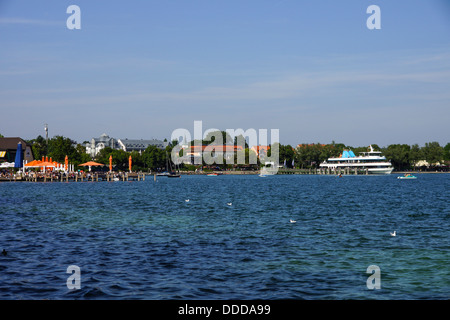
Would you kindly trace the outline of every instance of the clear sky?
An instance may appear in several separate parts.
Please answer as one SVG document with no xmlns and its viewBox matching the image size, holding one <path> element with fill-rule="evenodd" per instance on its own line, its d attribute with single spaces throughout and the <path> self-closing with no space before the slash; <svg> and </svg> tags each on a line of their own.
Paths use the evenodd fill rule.
<svg viewBox="0 0 450 320">
<path fill-rule="evenodd" d="M 30 139 L 45 135 L 44 124 L 49 125 L 49 136 L 60 135 L 82 142 L 106 133 L 115 138 L 144 139 L 169 139 L 174 128 L 186 128 L 193 133 L 194 120 L 203 120 L 203 129 L 279 129 L 281 144 L 338 142 L 355 146 L 364 146 L 373 143 L 383 146 L 396 143 L 419 144 L 437 140 L 442 146 L 450 141 L 450 0 L 157 0 L 104 1 L 98 0 L 0 0 L 0 134 Z M 81 30 L 69 30 L 66 25 L 68 5 L 77 4 L 81 10 Z M 365 10 L 373 4 L 381 8 L 381 30 L 369 30 L 365 24 L 370 15 Z"/>
</svg>

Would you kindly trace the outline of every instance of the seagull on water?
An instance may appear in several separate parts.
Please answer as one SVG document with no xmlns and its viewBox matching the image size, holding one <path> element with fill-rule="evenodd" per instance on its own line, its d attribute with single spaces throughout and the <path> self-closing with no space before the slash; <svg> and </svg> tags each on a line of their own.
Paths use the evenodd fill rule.
<svg viewBox="0 0 450 320">
<path fill-rule="evenodd" d="M 233 204 L 230 202 L 226 204 L 229 206 L 231 206 Z"/>
<path fill-rule="evenodd" d="M 392 236 L 396 236 L 396 231 L 392 232 L 390 232 L 391 237 Z"/>
<path fill-rule="evenodd" d="M 290 223 L 296 223 L 296 221 L 291 219 L 290 218 Z"/>
<path fill-rule="evenodd" d="M 191 199 L 186 199 L 185 202 L 189 202 L 190 200 Z"/>
</svg>

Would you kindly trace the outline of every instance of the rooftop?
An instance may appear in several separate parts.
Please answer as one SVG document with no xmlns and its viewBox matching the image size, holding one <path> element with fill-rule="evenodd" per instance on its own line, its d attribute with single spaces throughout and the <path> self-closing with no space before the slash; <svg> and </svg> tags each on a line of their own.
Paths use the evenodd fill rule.
<svg viewBox="0 0 450 320">
<path fill-rule="evenodd" d="M 0 138 L 0 149 L 4 150 L 3 151 L 8 149 L 9 150 L 13 149 L 16 150 L 19 142 L 22 144 L 22 148 L 23 148 L 28 145 L 27 144 L 24 140 L 18 137 L 2 137 L 4 138 Z"/>
</svg>

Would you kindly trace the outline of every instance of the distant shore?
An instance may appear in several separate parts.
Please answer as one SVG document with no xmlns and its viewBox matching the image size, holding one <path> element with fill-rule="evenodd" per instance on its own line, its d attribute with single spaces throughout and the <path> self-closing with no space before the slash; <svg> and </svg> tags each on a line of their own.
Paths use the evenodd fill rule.
<svg viewBox="0 0 450 320">
<path fill-rule="evenodd" d="M 112 181 L 112 177 L 114 174 L 109 175 L 108 173 L 97 172 L 87 173 L 81 173 L 74 172 L 67 175 L 59 173 L 58 174 L 52 173 L 42 174 L 42 173 L 32 177 L 28 176 L 17 176 L 13 174 L 6 176 L 0 175 L 0 182 L 15 181 L 70 181 L 95 181 Z M 259 175 L 261 171 L 257 170 L 254 171 L 246 170 L 244 171 L 212 171 L 204 172 L 184 171 L 180 171 L 180 175 L 206 175 L 210 174 L 225 175 Z M 121 173 L 115 173 L 115 175 L 120 176 L 120 180 L 126 181 L 135 180 L 145 180 L 145 176 L 150 177 L 156 176 L 156 172 L 150 173 L 141 172 L 137 173 L 135 172 L 131 173 L 123 172 Z M 310 172 L 295 170 L 283 169 L 275 175 L 293 174 L 298 175 L 329 175 L 327 176 L 336 175 L 335 173 L 328 173 Z M 440 171 L 396 171 L 391 173 L 392 175 L 415 174 L 445 174 L 450 172 Z M 355 175 L 353 172 L 349 175 Z M 367 174 L 358 174 L 362 176 Z"/>
</svg>

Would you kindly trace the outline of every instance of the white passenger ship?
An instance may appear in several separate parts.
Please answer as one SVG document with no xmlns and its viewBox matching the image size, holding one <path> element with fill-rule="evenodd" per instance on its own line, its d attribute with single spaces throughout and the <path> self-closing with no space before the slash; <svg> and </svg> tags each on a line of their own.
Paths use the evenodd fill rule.
<svg viewBox="0 0 450 320">
<path fill-rule="evenodd" d="M 326 161 L 320 164 L 320 167 L 329 168 L 333 170 L 346 169 L 354 170 L 355 168 L 358 170 L 366 170 L 370 174 L 389 174 L 393 171 L 393 167 L 391 163 L 382 155 L 380 151 L 374 151 L 373 147 L 370 144 L 368 152 L 360 152 L 361 156 L 357 156 L 350 150 L 344 150 L 342 154 L 338 157 L 334 158 L 330 158 Z"/>
</svg>

